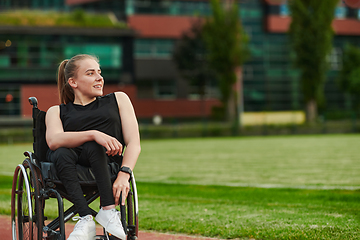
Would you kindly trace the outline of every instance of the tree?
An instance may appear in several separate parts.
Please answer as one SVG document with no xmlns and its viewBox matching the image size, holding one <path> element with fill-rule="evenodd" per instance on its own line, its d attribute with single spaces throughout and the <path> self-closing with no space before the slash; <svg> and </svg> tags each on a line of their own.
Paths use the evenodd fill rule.
<svg viewBox="0 0 360 240">
<path fill-rule="evenodd" d="M 241 66 L 249 54 L 246 43 L 248 42 L 248 37 L 244 32 L 238 16 L 238 8 L 235 1 L 229 1 L 226 6 L 219 1 L 221 0 L 211 0 L 212 15 L 206 19 L 203 28 L 203 35 L 206 46 L 208 59 L 211 69 L 215 72 L 221 96 L 221 102 L 222 102 L 227 114 L 227 119 L 230 121 L 239 121 L 238 102 L 239 89 L 233 87 L 237 81 L 236 71 L 239 66 Z"/>
<path fill-rule="evenodd" d="M 173 58 L 182 76 L 186 79 L 193 85 L 197 86 L 197 91 L 201 98 L 204 99 L 206 84 L 212 79 L 214 79 L 214 73 L 211 69 L 208 61 L 206 57 L 207 52 L 205 44 L 203 40 L 202 31 L 202 23 L 201 18 L 193 22 L 191 29 L 183 34 L 179 42 L 177 43 L 173 53 Z"/>
<path fill-rule="evenodd" d="M 349 44 L 345 46 L 343 56 L 342 63 L 342 67 L 339 76 L 339 85 L 342 90 L 350 94 L 354 104 L 353 106 L 359 110 L 360 106 L 360 48 Z"/>
<path fill-rule="evenodd" d="M 289 32 L 292 47 L 295 53 L 295 66 L 300 69 L 301 73 L 300 77 L 304 99 L 306 104 L 306 114 L 308 122 L 314 122 L 318 114 L 318 106 L 324 102 L 324 95 L 323 91 L 326 78 L 326 74 L 329 66 L 326 57 L 331 53 L 332 47 L 332 41 L 334 33 L 331 25 L 334 17 L 334 12 L 339 0 L 290 0 L 289 3 L 292 19 Z"/>
</svg>

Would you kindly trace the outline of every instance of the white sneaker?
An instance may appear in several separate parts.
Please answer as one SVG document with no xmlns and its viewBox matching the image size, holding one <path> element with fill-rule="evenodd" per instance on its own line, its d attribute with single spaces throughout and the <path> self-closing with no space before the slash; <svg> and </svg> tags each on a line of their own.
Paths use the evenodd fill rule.
<svg viewBox="0 0 360 240">
<path fill-rule="evenodd" d="M 96 236 L 96 228 L 94 220 L 92 215 L 88 215 L 83 217 L 78 217 L 79 220 L 76 224 L 73 231 L 69 236 L 70 237 L 66 240 L 94 240 Z M 72 219 L 77 219 L 77 217 L 75 218 Z"/>
<path fill-rule="evenodd" d="M 126 238 L 126 235 L 123 228 L 121 221 L 120 212 L 115 209 L 108 210 L 104 210 L 101 208 L 99 212 L 95 218 L 95 220 L 105 228 L 105 231 L 123 240 L 127 239 Z"/>
</svg>

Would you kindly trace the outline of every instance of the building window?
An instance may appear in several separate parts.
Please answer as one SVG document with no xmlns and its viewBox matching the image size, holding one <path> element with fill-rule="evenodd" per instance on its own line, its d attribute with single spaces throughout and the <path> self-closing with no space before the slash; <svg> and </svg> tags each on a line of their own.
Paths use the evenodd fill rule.
<svg viewBox="0 0 360 240">
<path fill-rule="evenodd" d="M 19 87 L 15 86 L 9 86 L 3 85 L 1 89 L 0 90 L 0 116 L 10 116 L 19 115 L 20 113 L 20 92 Z"/>
<path fill-rule="evenodd" d="M 171 57 L 173 50 L 175 41 L 172 39 L 137 39 L 135 42 L 135 53 L 136 57 L 164 57 L 168 58 Z"/>
<path fill-rule="evenodd" d="M 214 79 L 209 79 L 206 81 L 203 91 L 204 89 L 204 95 L 205 96 L 201 96 L 199 86 L 191 82 L 189 82 L 189 90 L 188 99 L 191 100 L 200 100 L 201 98 L 202 97 L 205 99 L 213 99 L 218 98 L 221 96 L 220 95 L 216 80 Z"/>
<path fill-rule="evenodd" d="M 279 8 L 280 12 L 280 15 L 283 16 L 288 16 L 289 14 L 289 8 L 287 3 L 284 3 L 280 5 L 280 10 Z"/>
<path fill-rule="evenodd" d="M 211 12 L 210 6 L 208 2 L 198 1 L 175 1 L 171 3 L 170 8 L 170 14 L 175 15 L 209 15 Z"/>
<path fill-rule="evenodd" d="M 335 10 L 335 18 L 341 19 L 346 18 L 347 14 L 347 8 L 343 6 L 337 6 Z"/>
<path fill-rule="evenodd" d="M 176 97 L 176 85 L 175 80 L 166 80 L 146 79 L 142 79 L 137 81 L 137 97 L 140 99 L 175 99 Z"/>
<path fill-rule="evenodd" d="M 333 48 L 331 53 L 328 55 L 327 60 L 329 62 L 331 70 L 340 70 L 342 66 L 342 49 L 340 48 Z"/>
<path fill-rule="evenodd" d="M 169 3 L 168 1 L 154 0 L 135 0 L 133 4 L 134 11 L 135 13 L 148 14 L 168 14 L 169 10 Z"/>
<path fill-rule="evenodd" d="M 64 52 L 65 58 L 70 58 L 75 55 L 77 54 L 84 53 L 94 55 L 98 57 L 100 61 L 100 65 L 104 67 L 110 67 L 117 68 L 122 66 L 122 49 L 119 45 L 111 44 L 113 45 L 97 44 L 89 44 L 81 45 L 76 44 L 72 45 L 68 45 L 64 48 Z"/>
<path fill-rule="evenodd" d="M 252 66 L 246 65 L 247 66 L 243 66 L 243 70 L 242 75 L 243 73 L 243 79 L 250 80 L 254 78 L 254 71 Z"/>
<path fill-rule="evenodd" d="M 135 12 L 134 5 L 134 1 L 132 0 L 128 0 L 126 1 L 125 2 L 125 7 L 126 15 L 133 15 Z"/>
<path fill-rule="evenodd" d="M 0 67 L 9 67 L 11 65 L 11 61 L 9 52 L 8 48 L 11 47 L 12 42 L 8 39 L 9 40 L 0 41 Z"/>
<path fill-rule="evenodd" d="M 6 55 L 0 55 L 0 67 L 9 67 L 11 62 L 10 61 L 10 57 Z"/>
<path fill-rule="evenodd" d="M 144 80 L 140 79 L 139 78 L 136 82 L 137 90 L 137 98 L 142 99 L 153 99 L 154 97 L 153 82 L 149 79 Z"/>
<path fill-rule="evenodd" d="M 158 99 L 175 99 L 176 97 L 176 92 L 175 81 L 167 80 L 159 80 L 154 82 L 155 97 Z"/>
<path fill-rule="evenodd" d="M 262 16 L 262 11 L 259 9 L 255 9 L 243 8 L 240 4 L 239 7 L 239 16 L 244 19 L 255 18 L 261 18 Z"/>
<path fill-rule="evenodd" d="M 61 47 L 57 44 L 51 43 L 47 43 L 43 40 L 38 47 L 37 49 L 38 53 L 32 53 L 32 55 L 34 55 L 38 56 L 36 61 L 39 65 L 43 67 L 47 67 L 56 65 L 60 62 L 61 62 L 62 51 Z"/>
<path fill-rule="evenodd" d="M 180 1 L 158 0 L 127 0 L 126 5 L 126 9 L 127 13 L 134 14 L 134 13 L 143 14 L 158 14 L 179 15 L 210 15 L 211 11 L 209 2 L 203 1 Z"/>
</svg>

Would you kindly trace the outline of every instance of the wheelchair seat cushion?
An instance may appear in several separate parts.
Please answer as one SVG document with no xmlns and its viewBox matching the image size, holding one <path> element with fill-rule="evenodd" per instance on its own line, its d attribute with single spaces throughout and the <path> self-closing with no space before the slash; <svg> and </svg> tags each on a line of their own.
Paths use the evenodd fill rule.
<svg viewBox="0 0 360 240">
<path fill-rule="evenodd" d="M 96 185 L 95 177 L 90 167 L 80 166 L 82 165 L 76 165 L 78 176 L 78 177 L 80 184 L 85 185 Z M 57 175 L 56 169 L 54 163 L 50 162 L 41 162 L 41 169 L 42 175 L 44 180 L 49 181 L 56 183 L 61 183 L 61 182 Z M 119 172 L 120 166 L 115 162 L 110 162 L 108 165 L 111 178 L 113 181 L 116 177 L 118 172 Z"/>
</svg>

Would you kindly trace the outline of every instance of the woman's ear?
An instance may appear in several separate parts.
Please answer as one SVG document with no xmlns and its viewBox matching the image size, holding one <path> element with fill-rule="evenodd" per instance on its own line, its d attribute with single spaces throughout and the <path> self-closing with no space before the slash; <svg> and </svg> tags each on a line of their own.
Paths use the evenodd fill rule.
<svg viewBox="0 0 360 240">
<path fill-rule="evenodd" d="M 77 88 L 77 84 L 75 80 L 73 78 L 69 78 L 68 81 L 69 85 L 73 88 Z"/>
</svg>

